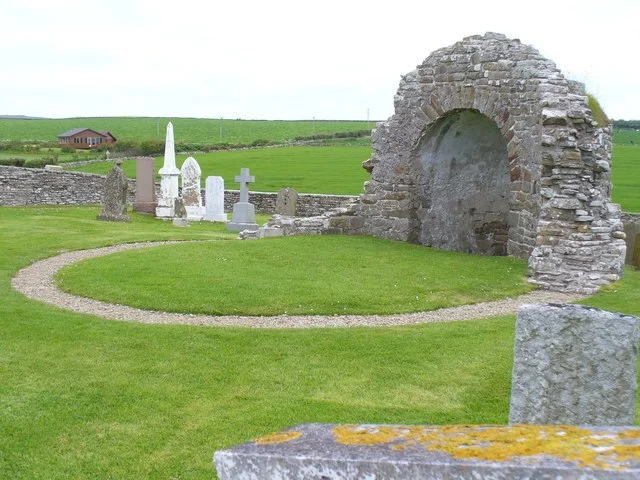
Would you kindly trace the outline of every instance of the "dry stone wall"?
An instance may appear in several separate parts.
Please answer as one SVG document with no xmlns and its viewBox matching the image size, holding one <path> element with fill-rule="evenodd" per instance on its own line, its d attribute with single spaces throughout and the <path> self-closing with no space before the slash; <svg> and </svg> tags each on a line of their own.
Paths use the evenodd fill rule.
<svg viewBox="0 0 640 480">
<path fill-rule="evenodd" d="M 40 169 L 0 166 L 0 206 L 49 205 L 77 205 L 101 203 L 104 189 L 105 176 L 75 172 L 60 171 L 56 172 Z M 305 217 L 321 215 L 327 211 L 338 207 L 342 204 L 357 197 L 345 195 L 299 194 L 296 212 L 296 216 Z M 250 202 L 254 204 L 258 213 L 271 214 L 275 213 L 277 192 L 250 192 Z M 225 211 L 231 211 L 233 204 L 239 200 L 239 192 L 234 190 L 225 190 Z M 132 205 L 135 200 L 136 180 L 129 180 L 129 192 L 128 203 Z M 204 189 L 202 193 L 204 200 Z"/>
<path fill-rule="evenodd" d="M 625 247 L 620 207 L 610 202 L 611 128 L 597 125 L 588 108 L 586 94 L 580 85 L 567 81 L 553 63 L 535 49 L 499 34 L 489 33 L 483 36 L 473 36 L 431 54 L 417 69 L 402 78 L 395 100 L 395 113 L 388 121 L 379 123 L 373 133 L 373 156 L 362 165 L 373 174 L 357 204 L 346 214 L 329 220 L 330 228 L 347 233 L 361 233 L 391 239 L 415 242 L 440 248 L 486 254 L 506 254 L 529 259 L 529 280 L 547 289 L 588 293 L 621 276 Z"/>
</svg>

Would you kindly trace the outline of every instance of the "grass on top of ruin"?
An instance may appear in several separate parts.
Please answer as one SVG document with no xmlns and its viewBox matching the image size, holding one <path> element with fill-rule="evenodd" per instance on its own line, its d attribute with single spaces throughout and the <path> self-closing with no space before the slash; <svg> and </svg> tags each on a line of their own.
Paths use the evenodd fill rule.
<svg viewBox="0 0 640 480">
<path fill-rule="evenodd" d="M 144 478 L 194 480 L 216 478 L 212 462 L 213 452 L 299 423 L 506 424 L 508 417 L 514 329 L 514 315 L 481 320 L 380 328 L 282 329 L 217 328 L 182 325 L 149 325 L 109 320 L 63 310 L 24 297 L 10 287 L 11 277 L 24 266 L 62 251 L 92 248 L 117 243 L 157 240 L 222 240 L 213 244 L 237 243 L 224 227 L 203 223 L 184 228 L 134 213 L 130 224 L 97 222 L 98 207 L 0 207 L 0 424 L 0 477 L 14 479 L 114 478 L 128 480 Z M 628 270 L 622 280 L 589 300 L 590 305 L 640 315 L 640 271 Z M 439 273 L 452 278 L 457 272 L 446 270 Z M 636 425 L 640 420 L 640 409 L 636 407 Z"/>
<path fill-rule="evenodd" d="M 281 315 L 390 314 L 431 310 L 516 296 L 535 288 L 526 281 L 527 261 L 510 257 L 479 256 L 437 250 L 422 246 L 367 237 L 326 235 L 271 238 L 258 241 L 198 243 L 163 246 L 145 251 L 125 252 L 87 260 L 64 268 L 58 275 L 58 284 L 67 292 L 112 303 L 124 304 L 150 310 L 217 315 Z"/>
</svg>

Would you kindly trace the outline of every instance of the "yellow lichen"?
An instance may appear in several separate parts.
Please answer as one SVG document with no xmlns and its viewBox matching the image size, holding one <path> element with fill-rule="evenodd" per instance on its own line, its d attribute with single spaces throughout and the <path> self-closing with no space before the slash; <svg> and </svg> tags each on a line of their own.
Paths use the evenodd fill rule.
<svg viewBox="0 0 640 480">
<path fill-rule="evenodd" d="M 368 445 L 391 444 L 390 449 L 399 450 L 412 446 L 421 446 L 428 450 L 444 452 L 455 458 L 494 461 L 503 461 L 513 457 L 552 456 L 562 461 L 573 462 L 582 467 L 617 469 L 624 463 L 630 461 L 640 462 L 640 444 L 636 442 L 623 443 L 640 439 L 639 430 L 626 430 L 619 433 L 611 433 L 599 434 L 585 428 L 561 425 L 553 426 L 517 425 L 505 426 L 374 426 L 340 425 L 332 430 L 338 443 L 352 445 Z"/>
<path fill-rule="evenodd" d="M 298 438 L 302 436 L 302 432 L 292 431 L 283 431 L 274 433 L 254 439 L 254 442 L 261 445 L 282 443 L 290 441 Z"/>
</svg>

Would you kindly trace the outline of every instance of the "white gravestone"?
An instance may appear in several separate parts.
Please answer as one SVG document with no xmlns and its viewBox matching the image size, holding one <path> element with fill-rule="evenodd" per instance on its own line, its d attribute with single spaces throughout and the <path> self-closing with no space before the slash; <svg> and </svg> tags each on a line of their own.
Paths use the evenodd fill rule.
<svg viewBox="0 0 640 480">
<path fill-rule="evenodd" d="M 202 220 L 204 214 L 204 210 L 202 202 L 200 183 L 201 183 L 201 169 L 197 161 L 192 157 L 188 157 L 183 164 L 181 169 L 182 181 L 182 197 L 188 220 L 193 221 L 198 221 Z"/>
<path fill-rule="evenodd" d="M 215 222 L 227 222 L 228 218 L 226 213 L 224 213 L 224 179 L 219 176 L 210 176 L 206 178 L 205 191 L 205 207 L 204 220 Z"/>
<path fill-rule="evenodd" d="M 255 177 L 250 175 L 248 168 L 241 168 L 241 174 L 234 178 L 235 182 L 240 183 L 240 201 L 233 206 L 232 222 L 227 223 L 227 229 L 230 231 L 257 230 L 259 227 L 255 220 L 255 206 L 248 201 L 249 197 L 248 183 L 255 182 Z"/>
<path fill-rule="evenodd" d="M 156 216 L 162 218 L 173 218 L 174 214 L 174 201 L 178 196 L 178 178 L 180 171 L 176 166 L 173 125 L 170 121 L 167 126 L 164 161 L 163 167 L 159 171 L 161 179 L 160 186 L 160 193 L 158 199 L 158 205 L 156 208 Z"/>
</svg>

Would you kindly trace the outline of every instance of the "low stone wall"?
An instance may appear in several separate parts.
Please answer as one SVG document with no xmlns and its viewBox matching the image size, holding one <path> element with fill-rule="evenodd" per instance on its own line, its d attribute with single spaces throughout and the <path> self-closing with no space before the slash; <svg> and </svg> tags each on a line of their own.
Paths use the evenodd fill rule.
<svg viewBox="0 0 640 480">
<path fill-rule="evenodd" d="M 355 196 L 315 194 L 299 194 L 296 209 L 296 216 L 305 217 L 309 217 L 321 215 L 327 211 L 339 207 L 342 203 L 357 197 Z M 277 192 L 249 192 L 249 201 L 254 204 L 257 212 L 271 214 L 275 213 L 275 208 L 277 196 Z M 239 198 L 239 191 L 235 190 L 225 190 L 225 194 L 224 205 L 225 211 L 231 212 L 234 203 L 238 202 Z"/>
<path fill-rule="evenodd" d="M 101 175 L 63 171 L 49 171 L 40 169 L 0 166 L 0 206 L 49 205 L 80 205 L 101 203 L 104 186 L 105 176 Z M 349 196 L 314 194 L 299 194 L 296 215 L 304 217 L 320 215 L 328 210 L 339 207 L 342 203 L 355 197 Z M 250 192 L 249 199 L 258 213 L 275 214 L 276 192 Z M 239 190 L 225 190 L 225 211 L 230 212 L 234 203 L 239 200 Z M 135 198 L 136 180 L 129 180 L 129 203 L 132 204 Z M 204 190 L 202 192 L 204 202 Z"/>
<path fill-rule="evenodd" d="M 102 202 L 102 197 L 104 188 L 105 176 L 78 172 L 54 171 L 49 171 L 42 169 L 0 166 L 0 206 L 54 205 L 98 204 Z M 130 179 L 129 202 L 133 203 L 135 191 L 135 181 Z"/>
</svg>

